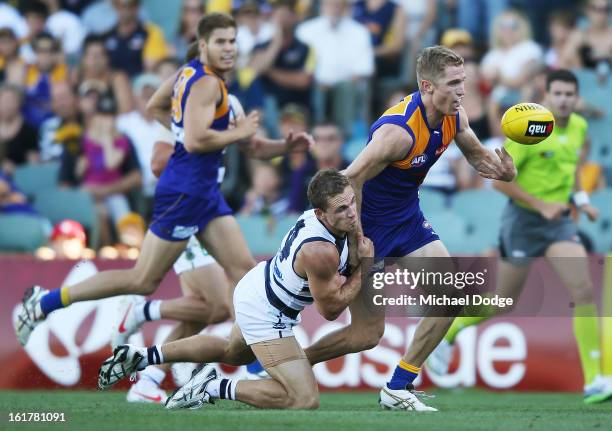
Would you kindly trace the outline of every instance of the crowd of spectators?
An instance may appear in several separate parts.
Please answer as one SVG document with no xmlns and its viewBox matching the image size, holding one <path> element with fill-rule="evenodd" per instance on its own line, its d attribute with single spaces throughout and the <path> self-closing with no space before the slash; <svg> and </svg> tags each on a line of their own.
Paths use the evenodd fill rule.
<svg viewBox="0 0 612 431">
<path fill-rule="evenodd" d="M 247 161 L 237 150 L 227 152 L 227 183 L 222 187 L 237 214 L 280 217 L 307 209 L 306 186 L 318 168 L 346 168 L 349 145 L 366 145 L 368 124 L 389 106 L 416 89 L 414 63 L 419 51 L 426 46 L 443 43 L 465 57 L 466 93 L 464 104 L 472 127 L 483 142 L 500 138 L 499 119 L 506 108 L 521 100 L 538 100 L 543 70 L 565 67 L 594 69 L 602 83 L 608 79 L 612 54 L 612 30 L 609 0 L 566 1 L 518 0 L 206 0 L 182 0 L 175 33 L 165 35 L 161 25 L 150 21 L 141 0 L 9 0 L 0 6 L 0 211 L 35 211 L 10 179 L 18 167 L 26 164 L 59 163 L 58 186 L 83 189 L 93 197 L 101 226 L 96 244 L 109 245 L 121 240 L 121 227 L 139 213 L 145 225 L 149 220 L 156 179 L 149 166 L 159 126 L 144 108 L 156 88 L 183 64 L 200 18 L 207 10 L 232 13 L 238 22 L 238 67 L 227 79 L 229 91 L 240 99 L 246 110 L 262 110 L 264 134 L 276 137 L 303 130 L 312 132 L 317 143 L 309 153 L 294 153 L 267 163 Z M 457 150 L 446 151 L 424 185 L 448 193 L 483 186 Z M 583 103 L 586 114 L 602 114 Z"/>
</svg>

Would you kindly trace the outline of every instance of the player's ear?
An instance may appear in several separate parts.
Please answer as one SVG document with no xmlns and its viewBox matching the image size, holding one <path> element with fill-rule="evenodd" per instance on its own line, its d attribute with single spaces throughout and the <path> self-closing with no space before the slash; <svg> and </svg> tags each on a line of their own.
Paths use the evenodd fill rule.
<svg viewBox="0 0 612 431">
<path fill-rule="evenodd" d="M 422 81 L 421 79 L 421 87 L 424 93 L 429 93 L 432 91 L 433 87 L 433 85 L 431 81 L 423 79 Z"/>
<path fill-rule="evenodd" d="M 324 213 L 321 209 L 317 208 L 314 209 L 314 210 L 316 217 L 322 220 L 323 218 L 324 220 Z"/>
<path fill-rule="evenodd" d="M 205 52 L 206 52 L 206 48 L 207 44 L 206 40 L 204 38 L 200 38 L 198 41 L 198 45 L 199 51 L 200 53 Z"/>
</svg>

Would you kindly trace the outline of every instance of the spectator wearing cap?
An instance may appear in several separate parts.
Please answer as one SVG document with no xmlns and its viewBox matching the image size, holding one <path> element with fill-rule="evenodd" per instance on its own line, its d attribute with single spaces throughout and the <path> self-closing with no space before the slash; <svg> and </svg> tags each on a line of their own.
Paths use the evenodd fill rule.
<svg viewBox="0 0 612 431">
<path fill-rule="evenodd" d="M 100 243 L 104 245 L 111 243 L 111 220 L 113 226 L 131 210 L 126 194 L 141 186 L 141 178 L 138 161 L 128 138 L 120 134 L 115 127 L 115 119 L 116 109 L 112 98 L 106 97 L 104 88 L 98 81 L 85 81 L 79 89 L 80 108 L 83 119 L 84 131 L 80 152 L 76 156 L 65 151 L 62 156 L 62 163 L 60 169 L 60 184 L 78 186 L 90 193 L 96 202 L 96 207 L 100 221 Z"/>
<path fill-rule="evenodd" d="M 464 58 L 464 67 L 466 75 L 465 88 L 465 93 L 462 103 L 467 113 L 470 126 L 478 138 L 482 140 L 488 139 L 490 135 L 486 106 L 488 102 L 487 95 L 483 88 L 484 84 L 479 65 L 475 47 L 470 33 L 463 29 L 452 28 L 447 30 L 443 33 L 440 41 L 441 45 L 445 46 L 452 49 Z"/>
<path fill-rule="evenodd" d="M 77 99 L 74 90 L 68 81 L 60 81 L 52 85 L 51 90 L 51 104 L 54 116 L 43 122 L 39 131 L 40 138 L 39 143 L 40 159 L 44 162 L 60 160 L 64 151 L 67 151 L 72 154 L 78 154 L 81 146 L 82 129 L 81 120 L 78 111 Z"/>
<path fill-rule="evenodd" d="M 26 102 L 24 108 L 24 114 L 26 121 L 34 128 L 38 129 L 42 123 L 53 115 L 51 107 L 51 87 L 54 83 L 68 79 L 68 67 L 63 63 L 58 41 L 48 33 L 41 33 L 34 38 L 32 45 L 36 56 L 34 64 L 28 66 L 25 79 L 26 93 Z"/>
<path fill-rule="evenodd" d="M 117 127 L 118 131 L 129 138 L 133 145 L 139 163 L 142 176 L 142 196 L 140 212 L 148 217 L 152 206 L 157 180 L 151 169 L 151 161 L 153 154 L 153 144 L 159 136 L 159 125 L 151 114 L 147 111 L 146 106 L 152 95 L 161 84 L 160 78 L 154 74 L 144 74 L 139 76 L 134 80 L 133 87 L 134 99 L 136 103 L 136 109 L 128 113 L 119 116 L 117 120 Z"/>
<path fill-rule="evenodd" d="M 374 74 L 374 53 L 368 29 L 347 15 L 347 0 L 322 0 L 321 15 L 302 23 L 297 27 L 296 34 L 299 39 L 315 50 L 315 67 L 314 74 L 315 82 L 313 106 L 315 121 L 320 122 L 330 118 L 340 124 L 345 134 L 350 134 L 353 122 L 360 116 L 363 121 L 367 115 L 357 109 L 367 107 L 367 79 Z M 328 105 L 332 105 L 328 110 Z"/>
<path fill-rule="evenodd" d="M 82 60 L 78 68 L 73 69 L 71 76 L 72 83 L 77 87 L 86 81 L 90 81 L 94 80 L 104 83 L 108 91 L 108 96 L 115 100 L 119 114 L 130 112 L 134 106 L 129 78 L 125 72 L 117 70 L 113 70 L 111 66 L 109 53 L 106 48 L 105 40 L 103 37 L 91 35 L 84 40 Z"/>
<path fill-rule="evenodd" d="M 274 11 L 272 15 L 272 20 L 275 24 L 275 32 L 273 38 L 269 41 L 255 46 L 249 66 L 261 78 L 266 97 L 265 105 L 266 111 L 264 117 L 269 133 L 274 136 L 278 135 L 276 120 L 277 121 L 279 109 L 292 102 L 310 108 L 311 93 L 310 88 L 313 80 L 314 62 L 314 54 L 310 47 L 295 37 L 295 30 L 298 18 L 296 12 L 296 0 L 279 0 L 273 3 Z"/>
<path fill-rule="evenodd" d="M 81 224 L 74 220 L 66 219 L 56 224 L 53 228 L 49 240 L 49 246 L 39 248 L 35 253 L 36 257 L 43 260 L 64 259 L 74 260 L 87 259 L 91 259 L 95 257 L 94 251 L 86 247 L 87 239 L 85 230 Z"/>
<path fill-rule="evenodd" d="M 0 87 L 0 168 L 8 175 L 12 175 L 16 166 L 30 162 L 34 162 L 38 160 L 38 141 L 37 130 L 27 124 L 21 112 L 23 100 L 23 93 L 20 87 L 10 84 L 2 84 Z"/>
<path fill-rule="evenodd" d="M 138 15 L 141 0 L 112 0 L 118 19 L 117 25 L 104 35 L 106 46 L 110 54 L 112 68 L 124 71 L 129 77 L 133 77 L 144 72 L 153 70 L 156 63 L 168 55 L 168 49 L 161 29 L 152 23 L 141 21 Z"/>
<path fill-rule="evenodd" d="M 24 85 L 25 69 L 25 64 L 19 53 L 19 42 L 16 35 L 12 29 L 8 27 L 0 27 L 0 82 L 13 83 L 19 85 Z"/>
<path fill-rule="evenodd" d="M 107 259 L 125 259 L 136 260 L 140 253 L 146 231 L 146 225 L 144 220 L 139 214 L 131 212 L 127 214 L 117 222 L 116 229 L 118 238 L 118 242 L 113 246 L 106 246 L 101 248 L 98 254 L 100 258 Z"/>
<path fill-rule="evenodd" d="M 205 11 L 203 0 L 182 0 L 181 10 L 177 32 L 173 38 L 172 38 L 170 46 L 174 57 L 182 59 L 186 58 L 188 51 L 190 45 L 195 41 L 197 36 L 196 32 L 198 23 Z"/>
</svg>

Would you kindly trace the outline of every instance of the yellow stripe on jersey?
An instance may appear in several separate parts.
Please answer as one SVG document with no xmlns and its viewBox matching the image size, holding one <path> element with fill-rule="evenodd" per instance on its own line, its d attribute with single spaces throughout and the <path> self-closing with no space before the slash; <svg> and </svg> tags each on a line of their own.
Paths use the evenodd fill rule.
<svg viewBox="0 0 612 431">
<path fill-rule="evenodd" d="M 218 79 L 219 83 L 222 93 L 222 98 L 220 104 L 216 107 L 215 116 L 215 120 L 220 118 L 227 114 L 229 110 L 229 104 L 228 93 L 224 81 L 208 67 L 204 65 L 204 69 L 208 75 L 212 76 Z"/>
<path fill-rule="evenodd" d="M 414 134 L 415 141 L 407 157 L 399 161 L 392 163 L 392 166 L 402 169 L 410 169 L 412 159 L 417 155 L 424 153 L 429 143 L 430 133 L 422 117 L 420 109 L 415 109 L 415 110 L 408 120 L 407 124 Z"/>
</svg>

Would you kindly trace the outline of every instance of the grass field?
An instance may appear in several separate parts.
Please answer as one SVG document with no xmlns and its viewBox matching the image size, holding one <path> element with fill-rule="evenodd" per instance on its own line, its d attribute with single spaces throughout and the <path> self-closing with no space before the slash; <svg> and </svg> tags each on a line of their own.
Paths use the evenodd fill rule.
<svg viewBox="0 0 612 431">
<path fill-rule="evenodd" d="M 200 431 L 229 430 L 268 431 L 272 430 L 311 431 L 321 429 L 335 431 L 348 431 L 367 430 L 378 431 L 401 430 L 488 430 L 540 430 L 569 431 L 593 429 L 604 431 L 612 426 L 612 402 L 594 406 L 583 405 L 579 394 L 531 393 L 494 393 L 475 390 L 435 391 L 436 397 L 429 403 L 442 411 L 435 413 L 420 413 L 381 411 L 377 405 L 377 394 L 360 392 L 322 394 L 320 410 L 314 411 L 263 411 L 230 402 L 222 402 L 193 411 L 166 411 L 158 405 L 136 405 L 125 403 L 123 392 L 53 391 L 22 392 L 18 391 L 0 391 L 0 430 L 58 430 L 62 429 L 81 430 L 139 430 L 156 431 L 195 430 Z M 66 423 L 8 423 L 8 412 L 65 412 Z"/>
</svg>

